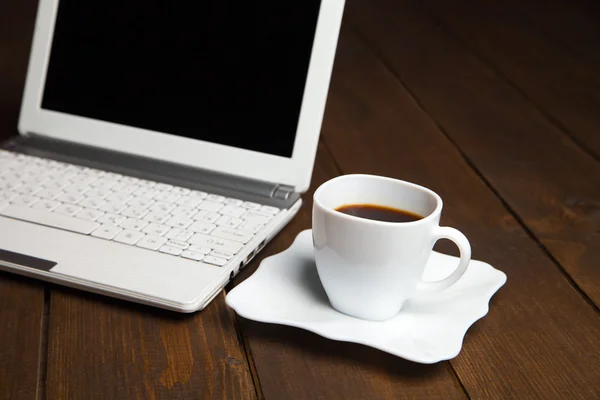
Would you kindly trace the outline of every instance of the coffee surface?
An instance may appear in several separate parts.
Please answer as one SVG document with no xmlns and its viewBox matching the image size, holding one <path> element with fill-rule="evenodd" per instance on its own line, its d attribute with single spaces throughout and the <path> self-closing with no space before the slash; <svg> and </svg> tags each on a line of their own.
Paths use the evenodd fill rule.
<svg viewBox="0 0 600 400">
<path fill-rule="evenodd" d="M 348 204 L 336 208 L 337 211 L 350 215 L 362 218 L 387 222 L 413 222 L 422 219 L 423 217 L 417 214 L 407 211 L 395 208 L 372 204 Z"/>
</svg>

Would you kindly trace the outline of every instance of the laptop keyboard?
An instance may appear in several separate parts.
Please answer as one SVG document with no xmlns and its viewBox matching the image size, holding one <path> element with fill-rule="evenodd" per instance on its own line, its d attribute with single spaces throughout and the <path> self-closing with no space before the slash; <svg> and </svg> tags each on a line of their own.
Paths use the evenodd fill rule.
<svg viewBox="0 0 600 400">
<path fill-rule="evenodd" d="M 37 157 L 0 150 L 0 215 L 86 235 L 219 266 L 224 265 L 250 241 L 280 210 L 273 207 L 189 189 Z"/>
</svg>

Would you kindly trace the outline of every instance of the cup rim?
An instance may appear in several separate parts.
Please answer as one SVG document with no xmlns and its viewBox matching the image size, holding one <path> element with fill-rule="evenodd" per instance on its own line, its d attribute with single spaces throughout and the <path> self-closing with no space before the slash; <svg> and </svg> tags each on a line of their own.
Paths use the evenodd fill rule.
<svg viewBox="0 0 600 400">
<path fill-rule="evenodd" d="M 441 197 L 431 189 L 417 184 L 399 179 L 376 175 L 366 174 L 347 174 L 338 176 L 327 181 L 320 185 L 315 191 L 313 195 L 313 204 L 317 206 L 325 212 L 340 218 L 352 221 L 356 221 L 364 223 L 369 223 L 375 225 L 391 227 L 396 226 L 413 226 L 426 223 L 439 215 L 443 206 L 443 201 Z M 381 180 L 391 182 L 399 183 L 415 189 L 420 190 L 432 196 L 436 201 L 436 206 L 434 210 L 426 216 L 416 221 L 406 222 L 397 222 L 381 221 L 363 218 L 347 214 L 337 211 L 333 208 L 324 206 L 318 196 L 327 186 L 335 181 L 360 178 Z"/>
</svg>

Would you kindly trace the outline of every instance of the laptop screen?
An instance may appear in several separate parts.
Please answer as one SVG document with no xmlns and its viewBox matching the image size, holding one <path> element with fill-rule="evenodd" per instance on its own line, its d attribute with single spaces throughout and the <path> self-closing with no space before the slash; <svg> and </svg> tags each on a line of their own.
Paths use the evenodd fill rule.
<svg viewBox="0 0 600 400">
<path fill-rule="evenodd" d="M 140 0 L 96 2 L 60 0 L 41 106 L 45 109 L 231 146 L 291 158 L 320 5 L 320 0 L 244 2 L 175 2 L 152 0 Z"/>
</svg>

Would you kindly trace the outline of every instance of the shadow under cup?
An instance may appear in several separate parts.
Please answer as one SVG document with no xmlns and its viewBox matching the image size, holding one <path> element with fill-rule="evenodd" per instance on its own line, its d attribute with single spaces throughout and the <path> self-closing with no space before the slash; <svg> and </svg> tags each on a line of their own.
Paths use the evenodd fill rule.
<svg viewBox="0 0 600 400">
<path fill-rule="evenodd" d="M 326 182 L 318 188 L 314 195 L 313 214 L 313 239 L 316 265 L 321 282 L 333 307 L 343 313 L 366 320 L 386 320 L 396 315 L 406 300 L 413 296 L 421 280 L 425 265 L 431 253 L 434 243 L 432 232 L 439 224 L 442 205 L 442 199 L 431 190 L 408 182 L 371 175 L 344 175 Z M 335 211 L 339 207 L 353 204 L 362 204 L 391 207 L 423 216 L 420 220 L 409 222 L 386 222 L 362 218 Z"/>
</svg>

